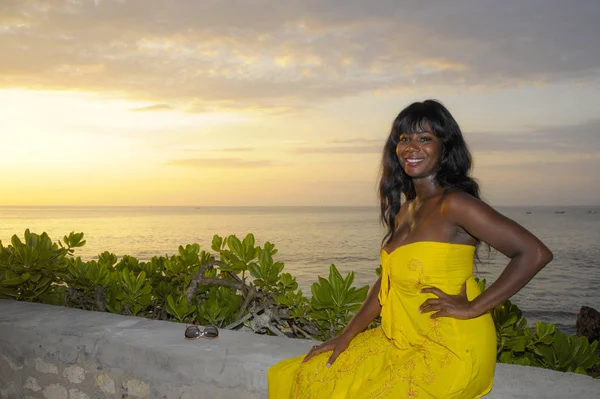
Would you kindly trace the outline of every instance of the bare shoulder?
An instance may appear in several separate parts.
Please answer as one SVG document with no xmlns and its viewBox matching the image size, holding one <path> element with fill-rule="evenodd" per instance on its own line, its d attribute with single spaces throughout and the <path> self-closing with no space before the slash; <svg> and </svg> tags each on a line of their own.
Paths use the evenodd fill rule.
<svg viewBox="0 0 600 399">
<path fill-rule="evenodd" d="M 475 213 L 485 212 L 489 213 L 498 214 L 493 208 L 483 201 L 465 192 L 457 191 L 446 194 L 442 204 L 442 213 L 451 220 L 460 220 L 466 217 L 471 217 Z"/>
<path fill-rule="evenodd" d="M 443 203 L 443 216 L 449 221 L 461 227 L 472 236 L 488 244 L 508 257 L 512 257 L 519 253 L 530 251 L 550 253 L 541 241 L 525 228 L 514 221 L 498 212 L 492 207 L 483 201 L 463 192 L 453 192 L 448 194 Z"/>
<path fill-rule="evenodd" d="M 462 227 L 466 230 L 478 230 L 482 228 L 488 229 L 492 226 L 499 226 L 514 228 L 520 227 L 513 221 L 499 212 L 484 201 L 473 196 L 468 193 L 456 191 L 448 193 L 442 204 L 442 214 L 450 222 Z M 482 240 L 482 237 L 474 236 Z"/>
</svg>

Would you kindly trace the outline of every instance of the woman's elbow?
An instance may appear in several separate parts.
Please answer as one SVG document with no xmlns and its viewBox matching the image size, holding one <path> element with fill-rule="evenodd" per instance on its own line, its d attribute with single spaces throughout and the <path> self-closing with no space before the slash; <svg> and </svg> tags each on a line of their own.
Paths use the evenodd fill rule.
<svg viewBox="0 0 600 399">
<path fill-rule="evenodd" d="M 549 249 L 544 245 L 542 247 L 537 250 L 537 260 L 538 268 L 541 269 L 544 267 L 553 260 L 553 254 L 551 250 Z"/>
</svg>

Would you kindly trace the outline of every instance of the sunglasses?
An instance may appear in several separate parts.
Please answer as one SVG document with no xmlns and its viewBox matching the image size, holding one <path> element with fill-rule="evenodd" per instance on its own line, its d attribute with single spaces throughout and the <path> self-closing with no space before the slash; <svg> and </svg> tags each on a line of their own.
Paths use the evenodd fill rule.
<svg viewBox="0 0 600 399">
<path fill-rule="evenodd" d="M 217 327 L 213 325 L 205 326 L 202 331 L 197 323 L 191 326 L 187 326 L 185 332 L 185 338 L 190 340 L 197 339 L 201 338 L 212 339 L 218 338 L 219 334 L 219 331 Z"/>
</svg>

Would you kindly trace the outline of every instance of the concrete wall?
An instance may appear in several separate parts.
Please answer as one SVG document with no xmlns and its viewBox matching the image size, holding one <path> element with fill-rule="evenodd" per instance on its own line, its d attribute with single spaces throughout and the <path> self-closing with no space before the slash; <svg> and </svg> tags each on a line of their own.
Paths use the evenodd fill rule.
<svg viewBox="0 0 600 399">
<path fill-rule="evenodd" d="M 222 330 L 220 339 L 185 341 L 183 337 L 185 326 L 181 324 L 58 307 L 5 300 L 0 300 L 0 398 L 90 399 L 103 398 L 208 399 L 266 398 L 266 369 L 280 359 L 305 353 L 312 342 Z M 512 398 L 600 398 L 600 380 L 578 375 L 525 367 L 498 365 L 495 387 L 487 399 Z"/>
</svg>

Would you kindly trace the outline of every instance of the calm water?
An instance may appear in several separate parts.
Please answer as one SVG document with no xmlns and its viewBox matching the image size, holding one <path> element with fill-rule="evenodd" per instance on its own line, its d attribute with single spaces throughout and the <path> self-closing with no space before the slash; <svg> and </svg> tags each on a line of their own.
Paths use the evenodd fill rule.
<svg viewBox="0 0 600 399">
<path fill-rule="evenodd" d="M 118 255 L 131 255 L 145 261 L 156 255 L 175 254 L 179 245 L 198 243 L 204 249 L 209 250 L 213 234 L 225 235 L 236 234 L 241 238 L 250 231 L 254 234 L 259 245 L 269 240 L 280 250 L 275 259 L 285 262 L 285 270 L 293 274 L 306 293 L 319 274 L 326 277 L 330 263 L 334 263 L 343 273 L 355 271 L 355 284 L 374 284 L 382 231 L 378 221 L 377 209 L 372 208 L 332 207 L 222 208 L 200 207 L 0 207 L 0 239 L 7 246 L 12 235 L 17 233 L 21 238 L 26 227 L 35 233 L 47 232 L 54 241 L 73 231 L 85 233 L 87 244 L 74 254 L 90 260 L 106 249 Z M 513 298 L 531 322 L 539 320 L 557 323 L 564 331 L 573 332 L 577 313 L 582 304 L 600 309 L 600 207 L 511 207 L 498 209 L 523 225 L 541 238 L 554 252 L 554 261 Z M 476 275 L 491 282 L 498 276 L 508 261 L 501 254 L 482 252 Z"/>
</svg>

